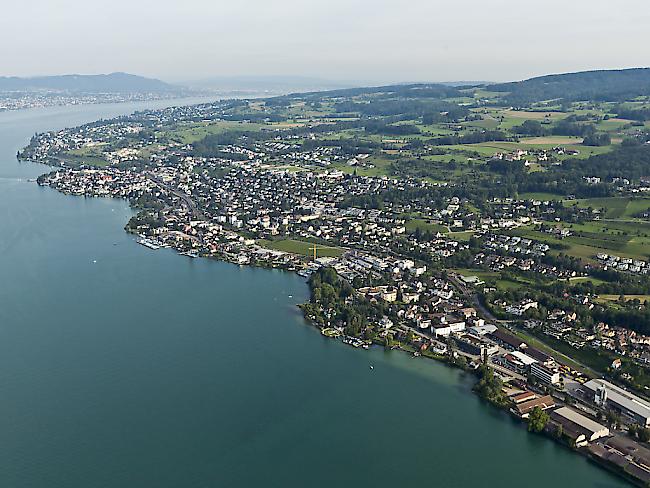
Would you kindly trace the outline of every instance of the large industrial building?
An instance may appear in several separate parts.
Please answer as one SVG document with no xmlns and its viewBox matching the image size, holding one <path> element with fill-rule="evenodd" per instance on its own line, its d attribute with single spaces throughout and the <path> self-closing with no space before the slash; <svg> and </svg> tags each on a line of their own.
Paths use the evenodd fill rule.
<svg viewBox="0 0 650 488">
<path fill-rule="evenodd" d="M 634 422 L 646 427 L 650 427 L 650 403 L 643 399 L 603 379 L 595 379 L 587 382 L 583 385 L 583 390 L 590 400 L 600 406 L 620 412 L 621 414 Z"/>
<path fill-rule="evenodd" d="M 580 446 L 585 445 L 598 439 L 609 435 L 610 433 L 608 428 L 602 425 L 574 410 L 567 407 L 561 407 L 551 413 L 551 420 L 555 423 L 562 426 L 564 434 L 571 438 L 575 442 L 576 446 Z"/>
</svg>

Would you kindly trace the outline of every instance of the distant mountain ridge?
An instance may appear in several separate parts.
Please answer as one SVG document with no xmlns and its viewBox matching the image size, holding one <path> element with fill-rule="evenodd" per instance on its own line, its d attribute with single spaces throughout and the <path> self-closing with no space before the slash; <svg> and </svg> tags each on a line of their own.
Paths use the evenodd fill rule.
<svg viewBox="0 0 650 488">
<path fill-rule="evenodd" d="M 312 77 L 300 76 L 221 76 L 201 80 L 189 81 L 182 83 L 193 88 L 217 91 L 264 92 L 279 94 L 294 92 L 305 92 L 320 91 L 362 86 L 364 83 L 356 82 L 336 81 Z"/>
<path fill-rule="evenodd" d="M 512 104 L 524 104 L 536 101 L 558 99 L 566 101 L 591 100 L 602 101 L 619 101 L 636 97 L 650 95 L 650 68 L 633 68 L 618 70 L 601 70 L 549 75 L 537 77 L 522 81 L 487 85 L 488 90 L 500 92 L 509 92 L 504 98 Z"/>
<path fill-rule="evenodd" d="M 120 72 L 118 73 L 91 75 L 80 75 L 76 74 L 55 76 L 46 76 L 25 78 L 17 77 L 0 77 L 0 92 L 19 91 L 27 92 L 42 91 L 50 91 L 74 93 L 113 93 L 117 94 L 140 93 L 173 93 L 183 91 L 182 87 L 172 85 L 158 80 Z"/>
</svg>

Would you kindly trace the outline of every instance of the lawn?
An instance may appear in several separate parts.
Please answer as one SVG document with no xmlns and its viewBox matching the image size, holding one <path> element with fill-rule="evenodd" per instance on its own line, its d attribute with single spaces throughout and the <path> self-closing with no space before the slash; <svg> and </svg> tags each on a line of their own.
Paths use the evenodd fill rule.
<svg viewBox="0 0 650 488">
<path fill-rule="evenodd" d="M 511 117 L 525 120 L 560 120 L 565 118 L 570 114 L 562 112 L 536 111 L 505 110 L 499 113 L 507 117 Z"/>
<path fill-rule="evenodd" d="M 518 282 L 504 279 L 500 279 L 496 281 L 496 287 L 501 290 L 507 291 L 508 290 L 517 290 L 521 289 L 524 285 L 525 284 Z"/>
<path fill-rule="evenodd" d="M 621 129 L 631 122 L 626 120 L 620 119 L 610 119 L 608 120 L 604 120 L 599 122 L 596 126 L 597 130 L 607 132 L 615 132 Z"/>
<path fill-rule="evenodd" d="M 391 174 L 391 164 L 393 160 L 386 157 L 373 155 L 363 161 L 366 164 L 372 164 L 374 167 L 350 166 L 345 163 L 332 164 L 331 168 L 336 169 L 348 174 L 353 174 L 355 173 L 360 176 L 376 177 L 383 176 L 387 176 Z"/>
<path fill-rule="evenodd" d="M 476 276 L 484 281 L 498 278 L 500 275 L 499 273 L 491 271 L 487 271 L 482 269 L 458 268 L 459 269 L 452 269 L 451 271 L 455 272 L 465 277 Z"/>
<path fill-rule="evenodd" d="M 494 130 L 498 128 L 500 124 L 498 120 L 491 118 L 486 118 L 479 120 L 464 122 L 460 125 L 467 127 L 481 128 L 483 129 Z"/>
<path fill-rule="evenodd" d="M 578 137 L 562 136 L 547 136 L 543 137 L 535 137 L 522 139 L 521 141 L 526 144 L 537 145 L 541 144 L 544 145 L 550 144 L 555 146 L 559 146 L 576 145 L 582 144 L 583 138 Z"/>
<path fill-rule="evenodd" d="M 440 149 L 446 149 L 473 151 L 483 156 L 491 156 L 498 152 L 513 152 L 518 149 L 524 150 L 539 149 L 549 150 L 558 145 L 570 145 L 580 153 L 574 156 L 563 155 L 557 158 L 561 160 L 567 159 L 571 157 L 584 159 L 593 155 L 602 154 L 611 151 L 614 146 L 603 146 L 599 147 L 579 145 L 574 142 L 573 144 L 562 144 L 559 142 L 552 143 L 553 137 L 545 138 L 533 138 L 525 140 L 521 142 L 495 141 L 471 144 L 465 144 L 441 146 L 436 147 Z M 545 143 L 528 141 L 546 141 Z M 568 138 L 562 138 L 561 139 L 568 140 Z"/>
<path fill-rule="evenodd" d="M 456 232 L 451 232 L 447 234 L 447 237 L 454 240 L 463 242 L 468 241 L 469 241 L 471 237 L 475 234 L 475 231 L 458 231 Z"/>
<path fill-rule="evenodd" d="M 569 278 L 570 283 L 577 283 L 590 282 L 595 285 L 599 285 L 604 283 L 606 282 L 602 280 L 591 276 L 585 276 L 587 277 L 580 276 L 582 277 L 577 277 Z"/>
<path fill-rule="evenodd" d="M 575 234 L 561 240 L 555 237 L 530 228 L 521 228 L 510 232 L 510 234 L 524 237 L 569 248 L 558 250 L 552 249 L 551 252 L 557 254 L 559 252 L 593 261 L 594 256 L 599 253 L 606 253 L 636 259 L 647 259 L 650 252 L 650 237 L 646 237 L 650 231 L 640 232 L 641 235 L 635 235 L 630 232 L 618 229 L 627 224 L 632 229 L 638 228 L 645 229 L 647 223 L 601 221 L 582 224 L 567 225 Z"/>
<path fill-rule="evenodd" d="M 642 303 L 646 301 L 650 300 L 650 295 L 624 295 L 624 301 L 631 301 L 637 299 Z M 615 302 L 619 300 L 619 295 L 610 295 L 604 294 L 606 295 L 599 295 L 598 298 L 603 301 Z"/>
<path fill-rule="evenodd" d="M 523 193 L 518 196 L 522 199 L 531 200 L 549 201 L 554 200 L 562 200 L 563 196 L 558 194 L 539 192 L 530 192 L 528 193 Z"/>
<path fill-rule="evenodd" d="M 84 165 L 102 167 L 109 164 L 102 152 L 102 146 L 86 146 L 81 148 L 63 152 L 59 156 L 59 158 L 68 164 L 75 167 L 83 164 Z"/>
<path fill-rule="evenodd" d="M 246 132 L 258 131 L 266 125 L 236 121 L 213 121 L 211 122 L 206 122 L 187 124 L 176 128 L 168 132 L 163 133 L 163 136 L 168 136 L 171 140 L 176 140 L 184 144 L 190 144 L 200 140 L 209 135 L 224 133 L 231 130 L 235 131 Z"/>
<path fill-rule="evenodd" d="M 258 241 L 259 245 L 266 248 L 304 256 L 312 256 L 314 243 L 290 239 L 285 239 L 283 240 L 262 240 Z M 337 247 L 333 247 L 317 245 L 317 257 L 338 257 L 343 253 L 343 249 Z"/>
<path fill-rule="evenodd" d="M 586 208 L 590 207 L 600 209 L 606 209 L 605 217 L 609 219 L 629 219 L 633 218 L 640 213 L 650 209 L 650 198 L 613 197 L 603 198 L 584 199 L 572 201 L 566 201 L 567 204 L 576 203 L 579 207 Z"/>
<path fill-rule="evenodd" d="M 447 227 L 439 224 L 433 223 L 429 221 L 422 219 L 412 219 L 406 221 L 405 226 L 408 232 L 414 232 L 418 227 L 421 231 L 425 231 L 447 233 L 448 231 Z"/>
</svg>

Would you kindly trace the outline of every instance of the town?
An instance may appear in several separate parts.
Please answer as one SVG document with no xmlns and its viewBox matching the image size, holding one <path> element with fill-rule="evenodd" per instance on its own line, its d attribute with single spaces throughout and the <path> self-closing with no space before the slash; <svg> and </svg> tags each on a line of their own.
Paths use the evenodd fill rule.
<svg viewBox="0 0 650 488">
<path fill-rule="evenodd" d="M 643 444 L 650 439 L 650 403 L 643 398 L 650 387 L 650 335 L 644 335 L 647 260 L 616 255 L 624 249 L 621 223 L 606 223 L 607 207 L 580 195 L 506 194 L 508 186 L 489 195 L 453 177 L 447 180 L 424 173 L 417 161 L 398 159 L 402 154 L 435 154 L 443 145 L 427 146 L 404 137 L 376 140 L 345 139 L 340 135 L 356 126 L 317 109 L 325 102 L 310 100 L 227 101 L 153 111 L 35 136 L 18 157 L 55 167 L 37 183 L 73 196 L 126 198 L 138 212 L 125 226 L 147 249 L 171 248 L 190 258 L 209 257 L 234 263 L 287 269 L 307 278 L 313 295 L 302 311 L 327 336 L 361 349 L 376 345 L 446 362 L 478 375 L 477 394 L 525 421 L 531 431 L 543 432 L 637 481 L 650 483 L 650 449 Z M 471 153 L 467 166 L 485 165 L 477 180 L 499 177 L 501 165 L 521 164 L 522 169 L 563 167 L 562 161 L 580 154 L 580 150 L 552 144 L 553 148 Z M 625 198 L 647 190 L 641 178 L 609 180 L 619 194 L 609 198 Z M 579 177 L 580 192 L 603 181 Z M 598 237 L 614 244 L 606 252 L 599 250 Z M 640 317 L 637 329 L 626 326 L 631 317 Z M 395 157 L 389 167 L 377 154 Z M 477 102 L 476 113 L 486 112 L 484 103 Z M 647 228 L 638 223 L 639 240 Z M 293 110 L 300 110 L 300 117 L 286 115 Z M 336 93 L 334 103 L 347 103 Z M 307 116 L 305 106 L 319 114 Z"/>
</svg>

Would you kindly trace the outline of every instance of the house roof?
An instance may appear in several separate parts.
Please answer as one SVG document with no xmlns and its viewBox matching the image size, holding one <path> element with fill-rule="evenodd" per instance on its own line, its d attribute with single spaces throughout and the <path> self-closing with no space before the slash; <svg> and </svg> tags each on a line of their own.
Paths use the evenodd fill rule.
<svg viewBox="0 0 650 488">
<path fill-rule="evenodd" d="M 517 404 L 515 407 L 520 415 L 525 415 L 531 412 L 535 407 L 539 407 L 543 410 L 554 407 L 555 403 L 553 399 L 549 394 L 545 396 Z"/>
<path fill-rule="evenodd" d="M 513 335 L 508 333 L 501 329 L 498 329 L 490 334 L 502 342 L 503 342 L 512 346 L 512 347 L 519 348 L 526 344 L 525 342 Z"/>
</svg>

